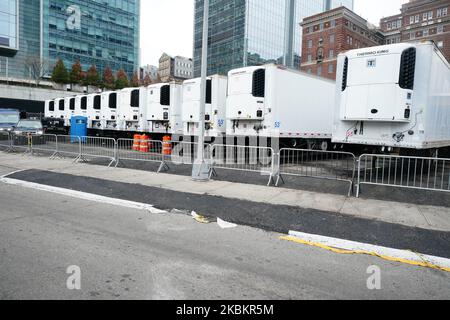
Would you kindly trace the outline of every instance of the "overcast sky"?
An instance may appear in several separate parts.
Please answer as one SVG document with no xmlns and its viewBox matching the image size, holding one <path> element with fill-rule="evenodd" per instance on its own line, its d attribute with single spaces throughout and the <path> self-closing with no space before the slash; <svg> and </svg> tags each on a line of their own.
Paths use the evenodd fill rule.
<svg viewBox="0 0 450 320">
<path fill-rule="evenodd" d="M 158 65 L 158 60 L 164 51 L 172 55 L 180 55 L 188 57 L 192 57 L 193 33 L 193 22 L 194 0 L 141 0 L 141 65 L 149 64 Z M 408 2 L 405 0 L 355 0 L 355 11 L 364 18 L 375 24 L 379 23 L 380 18 L 398 13 L 402 3 Z"/>
</svg>

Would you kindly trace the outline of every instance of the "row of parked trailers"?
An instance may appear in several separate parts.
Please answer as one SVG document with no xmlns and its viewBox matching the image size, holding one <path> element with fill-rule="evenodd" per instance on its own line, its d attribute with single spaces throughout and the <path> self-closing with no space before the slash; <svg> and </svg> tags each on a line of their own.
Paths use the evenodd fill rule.
<svg viewBox="0 0 450 320">
<path fill-rule="evenodd" d="M 338 55 L 337 82 L 274 65 L 248 67 L 230 71 L 227 77 L 216 75 L 208 77 L 205 114 L 206 136 L 215 138 L 220 136 L 280 138 L 284 145 L 299 146 L 305 142 L 325 149 L 330 147 L 330 141 L 336 146 L 358 145 L 388 148 L 421 149 L 435 149 L 450 146 L 450 65 L 432 41 L 412 44 L 398 44 L 354 50 Z M 152 134 L 196 136 L 199 130 L 200 79 L 192 79 L 180 84 L 175 83 L 157 84 L 146 87 L 124 89 L 120 91 L 77 96 L 46 101 L 45 117 L 64 118 L 68 126 L 72 116 L 87 116 L 90 128 L 100 131 L 143 132 Z"/>
</svg>

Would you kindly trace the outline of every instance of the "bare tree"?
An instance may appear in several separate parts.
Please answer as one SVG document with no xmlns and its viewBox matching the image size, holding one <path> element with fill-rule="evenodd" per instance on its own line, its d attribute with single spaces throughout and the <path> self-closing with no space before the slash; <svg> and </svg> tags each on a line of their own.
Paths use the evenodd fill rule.
<svg viewBox="0 0 450 320">
<path fill-rule="evenodd" d="M 26 65 L 29 70 L 30 74 L 30 76 L 35 82 L 36 86 L 40 86 L 39 85 L 43 77 L 48 73 L 49 69 L 49 65 L 47 61 L 43 59 L 42 59 L 38 56 L 34 56 L 29 58 L 26 60 Z"/>
</svg>

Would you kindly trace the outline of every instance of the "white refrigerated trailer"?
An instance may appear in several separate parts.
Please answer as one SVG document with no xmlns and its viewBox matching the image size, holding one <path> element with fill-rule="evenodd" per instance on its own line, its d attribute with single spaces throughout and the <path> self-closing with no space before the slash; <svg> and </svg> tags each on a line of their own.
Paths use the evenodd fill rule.
<svg viewBox="0 0 450 320">
<path fill-rule="evenodd" d="M 289 70 L 283 67 L 271 64 L 263 66 L 249 67 L 230 71 L 228 77 L 228 92 L 226 112 L 227 116 L 227 135 L 250 137 L 254 136 L 276 138 L 281 140 L 282 144 L 294 147 L 305 141 L 311 146 L 319 146 L 323 149 L 328 148 L 332 130 L 332 117 L 334 102 L 335 82 L 295 70 Z"/>
<path fill-rule="evenodd" d="M 115 130 L 117 127 L 117 112 L 118 92 L 103 92 L 101 95 L 101 130 Z"/>
<path fill-rule="evenodd" d="M 416 149 L 435 149 L 450 146 L 450 65 L 434 43 L 429 41 L 420 43 L 403 43 L 348 51 L 338 56 L 336 95 L 336 101 L 332 142 L 346 144 L 362 145 L 388 150 L 393 148 Z"/>
<path fill-rule="evenodd" d="M 50 118 L 56 118 L 56 112 L 55 100 L 46 100 L 44 104 L 44 113 L 45 117 Z"/>
<path fill-rule="evenodd" d="M 143 115 L 144 105 L 143 101 L 141 104 L 141 98 L 144 94 L 144 92 L 148 88 L 142 87 L 140 88 L 126 88 L 118 91 L 117 121 L 117 130 L 124 131 L 128 131 L 132 132 L 141 130 L 140 125 L 140 119 Z"/>
<path fill-rule="evenodd" d="M 148 86 L 145 95 L 145 106 L 144 117 L 142 122 L 143 130 L 150 133 L 165 134 L 182 134 L 182 121 L 181 116 L 182 94 L 182 85 L 175 83 L 162 83 Z"/>
<path fill-rule="evenodd" d="M 227 77 L 218 75 L 214 75 L 207 78 L 205 109 L 205 137 L 217 137 L 226 134 L 226 110 L 227 88 Z M 200 119 L 199 114 L 200 110 L 201 82 L 201 78 L 197 78 L 184 81 L 183 86 L 183 102 L 182 107 L 183 129 L 183 134 L 189 136 L 198 136 L 199 132 L 199 123 Z"/>
<path fill-rule="evenodd" d="M 88 95 L 87 96 L 87 108 L 88 128 L 90 129 L 94 129 L 98 130 L 101 129 L 101 94 L 90 94 Z"/>
</svg>

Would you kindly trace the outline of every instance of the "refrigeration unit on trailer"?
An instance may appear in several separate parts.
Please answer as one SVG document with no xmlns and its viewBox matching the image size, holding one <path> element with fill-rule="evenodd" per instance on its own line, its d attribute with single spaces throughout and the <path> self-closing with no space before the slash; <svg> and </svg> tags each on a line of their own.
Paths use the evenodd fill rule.
<svg viewBox="0 0 450 320">
<path fill-rule="evenodd" d="M 54 111 L 49 113 L 52 114 L 51 117 L 56 118 L 65 119 L 66 106 L 65 103 L 65 98 L 56 98 L 54 101 Z"/>
<path fill-rule="evenodd" d="M 101 94 L 90 94 L 88 95 L 87 96 L 87 108 L 88 128 L 91 129 L 97 129 L 97 130 L 101 129 Z"/>
<path fill-rule="evenodd" d="M 230 71 L 228 77 L 228 92 L 226 112 L 227 116 L 227 135 L 250 137 L 255 136 L 264 137 L 279 138 L 283 144 L 291 146 L 298 146 L 303 142 L 307 142 L 310 147 L 328 148 L 331 139 L 335 85 L 336 82 L 294 70 L 288 70 L 283 67 L 271 64 L 263 66 L 249 67 Z"/>
<path fill-rule="evenodd" d="M 56 109 L 55 100 L 46 100 L 44 104 L 44 114 L 46 118 L 56 118 Z"/>
<path fill-rule="evenodd" d="M 182 96 L 182 85 L 174 83 L 168 84 L 159 84 L 151 85 L 147 87 L 145 107 L 146 106 L 144 123 L 145 131 L 150 133 L 171 134 L 178 134 L 182 135 L 182 120 L 181 116 Z"/>
<path fill-rule="evenodd" d="M 140 125 L 141 119 L 140 119 L 143 115 L 144 105 L 144 101 L 141 101 L 141 96 L 145 96 L 144 91 L 148 89 L 143 87 L 141 88 L 126 88 L 118 91 L 117 121 L 117 130 L 124 131 L 131 131 L 129 132 L 141 131 Z"/>
<path fill-rule="evenodd" d="M 72 116 L 75 116 L 75 108 L 76 100 L 75 96 L 71 97 L 66 97 L 65 99 L 65 103 L 64 122 L 64 126 L 70 126 L 70 118 L 71 120 Z"/>
<path fill-rule="evenodd" d="M 448 62 L 433 42 L 426 41 L 421 43 L 405 43 L 355 50 L 339 55 L 336 90 L 336 101 L 333 132 L 333 142 L 347 144 L 374 146 L 384 149 L 402 148 L 407 149 L 432 149 L 450 146 L 450 66 Z"/>
<path fill-rule="evenodd" d="M 89 117 L 88 116 L 87 105 L 88 103 L 87 102 L 88 98 L 87 95 L 79 95 L 75 97 L 75 116 Z"/>
<path fill-rule="evenodd" d="M 101 130 L 116 130 L 117 126 L 117 115 L 118 93 L 116 92 L 105 92 L 101 94 Z"/>
<path fill-rule="evenodd" d="M 217 137 L 226 133 L 226 109 L 227 87 L 227 77 L 218 75 L 214 75 L 207 78 L 205 108 L 205 137 Z M 201 83 L 201 78 L 183 81 L 183 102 L 182 107 L 183 129 L 184 135 L 195 136 L 199 134 L 200 109 Z"/>
</svg>

